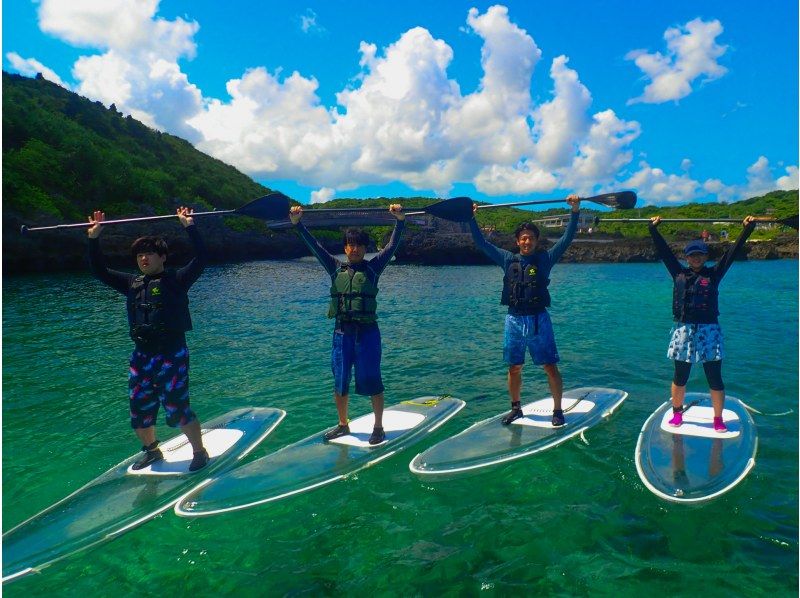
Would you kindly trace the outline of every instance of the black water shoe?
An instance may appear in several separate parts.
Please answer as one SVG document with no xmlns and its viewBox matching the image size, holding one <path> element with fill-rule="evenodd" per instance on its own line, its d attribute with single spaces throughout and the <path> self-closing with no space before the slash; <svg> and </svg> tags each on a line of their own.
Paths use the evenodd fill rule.
<svg viewBox="0 0 800 598">
<path fill-rule="evenodd" d="M 142 447 L 142 451 L 145 452 L 144 457 L 132 465 L 131 469 L 136 470 L 140 470 L 156 462 L 163 460 L 163 455 L 161 451 L 158 447 L 158 440 L 149 445 Z"/>
<path fill-rule="evenodd" d="M 192 461 L 189 466 L 189 471 L 192 472 L 196 471 L 206 466 L 210 459 L 207 451 L 204 447 L 201 451 L 193 453 L 193 457 Z"/>
<path fill-rule="evenodd" d="M 350 433 L 349 425 L 346 424 L 344 425 L 339 424 L 337 427 L 330 430 L 323 435 L 323 440 L 328 441 L 344 436 L 349 435 Z"/>
<path fill-rule="evenodd" d="M 383 427 L 374 427 L 373 431 L 371 435 L 368 440 L 370 445 L 375 445 L 379 444 L 385 440 L 386 436 Z"/>
<path fill-rule="evenodd" d="M 518 406 L 516 407 L 512 407 L 511 411 L 502 419 L 502 425 L 509 425 L 514 421 L 524 416 L 522 409 Z"/>
<path fill-rule="evenodd" d="M 551 422 L 553 427 L 560 427 L 565 425 L 565 420 L 563 410 L 559 409 L 553 411 L 552 419 Z"/>
</svg>

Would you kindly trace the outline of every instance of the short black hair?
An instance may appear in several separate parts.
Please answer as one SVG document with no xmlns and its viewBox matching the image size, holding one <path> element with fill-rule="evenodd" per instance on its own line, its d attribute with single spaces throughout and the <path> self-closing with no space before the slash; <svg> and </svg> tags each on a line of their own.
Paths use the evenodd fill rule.
<svg viewBox="0 0 800 598">
<path fill-rule="evenodd" d="M 161 256 L 166 256 L 168 252 L 168 247 L 166 242 L 162 237 L 146 236 L 135 240 L 131 246 L 131 252 L 134 257 L 141 253 L 145 253 L 154 252 Z"/>
<path fill-rule="evenodd" d="M 538 239 L 540 235 L 539 229 L 533 222 L 527 221 L 529 222 L 524 222 L 517 226 L 514 233 L 516 239 L 518 239 L 522 232 L 526 230 L 531 232 L 536 239 Z"/>
<path fill-rule="evenodd" d="M 343 245 L 360 246 L 368 246 L 370 238 L 366 232 L 357 228 L 349 228 L 344 232 L 343 241 Z"/>
</svg>

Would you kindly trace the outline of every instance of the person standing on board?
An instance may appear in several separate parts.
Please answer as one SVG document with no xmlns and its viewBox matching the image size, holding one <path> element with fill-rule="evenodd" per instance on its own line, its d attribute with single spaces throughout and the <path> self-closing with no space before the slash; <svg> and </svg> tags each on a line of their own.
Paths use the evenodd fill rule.
<svg viewBox="0 0 800 598">
<path fill-rule="evenodd" d="M 300 221 L 303 213 L 299 205 L 290 209 L 290 220 L 311 252 L 318 260 L 331 278 L 331 299 L 327 316 L 335 320 L 331 358 L 331 366 L 334 378 L 334 395 L 339 421 L 338 425 L 324 434 L 324 440 L 329 441 L 350 433 L 348 415 L 349 389 L 353 368 L 355 372 L 355 392 L 360 395 L 370 395 L 374 414 L 374 429 L 367 442 L 373 445 L 383 442 L 385 437 L 382 421 L 384 402 L 384 388 L 381 375 L 381 337 L 377 322 L 377 307 L 378 279 L 398 248 L 405 225 L 401 204 L 391 204 L 389 210 L 397 220 L 389 242 L 377 255 L 367 261 L 364 257 L 369 239 L 368 234 L 359 229 L 346 229 L 343 239 L 346 262 L 341 262 L 323 248 Z"/>
<path fill-rule="evenodd" d="M 580 198 L 573 194 L 565 198 L 571 207 L 570 220 L 562 237 L 547 251 L 539 247 L 539 228 L 531 222 L 522 223 L 515 230 L 516 243 L 519 249 L 518 254 L 499 248 L 486 240 L 474 216 L 469 224 L 474 242 L 494 263 L 503 268 L 504 274 L 501 304 L 508 306 L 504 331 L 504 360 L 508 367 L 508 390 L 511 401 L 511 410 L 502 420 L 502 424 L 506 425 L 523 416 L 521 405 L 522 373 L 526 350 L 530 353 L 533 363 L 542 366 L 547 377 L 554 404 L 551 423 L 555 427 L 563 426 L 565 422 L 562 406 L 563 381 L 557 365 L 559 358 L 550 317 L 546 309 L 551 303 L 548 287 L 550 271 L 566 250 L 575 236 L 579 220 Z M 478 209 L 475 203 L 473 213 Z"/>
<path fill-rule="evenodd" d="M 672 307 L 675 324 L 672 329 L 667 355 L 674 363 L 674 373 L 671 389 L 673 416 L 668 423 L 676 427 L 681 425 L 686 387 L 693 363 L 702 363 L 709 386 L 714 414 L 713 425 L 715 432 L 726 432 L 727 428 L 722 417 L 725 395 L 721 372 L 722 361 L 724 354 L 722 330 L 718 322 L 718 295 L 720 282 L 732 264 L 735 256 L 755 228 L 754 218 L 748 215 L 743 221 L 743 229 L 737 240 L 714 266 L 706 266 L 709 250 L 705 242 L 701 240 L 694 240 L 687 244 L 683 252 L 689 267 L 683 267 L 657 229 L 662 218 L 657 216 L 650 219 L 649 230 L 659 257 L 664 263 L 673 279 L 673 298 Z"/>
<path fill-rule="evenodd" d="M 167 245 L 163 238 L 143 236 L 132 243 L 131 250 L 142 274 L 138 275 L 107 269 L 98 243 L 105 214 L 97 210 L 88 220 L 92 225 L 87 232 L 89 239 L 89 260 L 92 273 L 97 279 L 126 296 L 129 328 L 135 347 L 130 359 L 129 390 L 131 425 L 142 444 L 144 456 L 131 467 L 138 470 L 163 459 L 155 432 L 156 417 L 161 404 L 165 409 L 167 426 L 179 426 L 192 445 L 194 455 L 188 470 L 195 471 L 208 464 L 209 456 L 203 445 L 200 423 L 189 405 L 189 356 L 185 335 L 192 327 L 188 304 L 188 290 L 204 270 L 207 258 L 204 244 L 194 225 L 191 208 L 180 207 L 176 212 L 194 247 L 195 257 L 185 266 L 176 270 L 165 268 Z"/>
</svg>

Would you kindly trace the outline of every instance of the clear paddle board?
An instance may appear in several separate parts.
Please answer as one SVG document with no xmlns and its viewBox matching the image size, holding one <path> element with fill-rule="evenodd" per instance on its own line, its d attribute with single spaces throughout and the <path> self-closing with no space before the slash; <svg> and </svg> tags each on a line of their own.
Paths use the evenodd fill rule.
<svg viewBox="0 0 800 598">
<path fill-rule="evenodd" d="M 55 504 L 4 533 L 2 537 L 3 583 L 18 578 L 86 548 L 113 538 L 149 520 L 172 506 L 181 495 L 207 478 L 235 464 L 250 452 L 278 425 L 285 415 L 283 410 L 271 408 L 244 408 L 235 410 L 207 422 L 202 427 L 204 445 L 209 453 L 210 461 L 203 469 L 189 473 L 188 468 L 192 458 L 191 446 L 182 434 L 160 445 L 165 460 L 138 471 L 131 470 L 130 466 L 142 457 L 142 452 L 132 456 Z"/>
<path fill-rule="evenodd" d="M 686 393 L 684 404 L 689 406 L 683 415 L 683 424 L 677 428 L 667 424 L 672 415 L 671 401 L 665 402 L 645 422 L 639 435 L 635 453 L 635 461 L 638 474 L 645 486 L 658 497 L 669 501 L 683 503 L 696 503 L 713 499 L 725 493 L 741 482 L 754 466 L 758 440 L 756 426 L 744 405 L 739 399 L 730 396 L 726 398 L 723 417 L 729 432 L 719 433 L 713 429 L 713 412 L 710 395 L 706 393 Z"/>
<path fill-rule="evenodd" d="M 628 395 L 624 391 L 607 388 L 583 387 L 563 392 L 562 407 L 565 417 L 565 426 L 552 427 L 553 398 L 548 397 L 522 406 L 524 416 L 507 425 L 502 425 L 501 420 L 508 411 L 476 423 L 462 432 L 439 443 L 414 457 L 409 466 L 413 473 L 427 477 L 451 475 L 495 465 L 524 457 L 557 446 L 610 416 Z"/>
<path fill-rule="evenodd" d="M 383 418 L 386 440 L 378 445 L 368 445 L 368 439 L 373 427 L 374 418 L 371 413 L 349 422 L 351 434 L 329 442 L 323 440 L 324 430 L 277 451 L 210 480 L 183 496 L 174 507 L 178 515 L 189 517 L 207 516 L 251 507 L 275 501 L 337 481 L 352 473 L 375 464 L 418 441 L 447 421 L 465 406 L 464 401 L 450 397 L 424 396 L 394 405 L 384 410 Z"/>
</svg>

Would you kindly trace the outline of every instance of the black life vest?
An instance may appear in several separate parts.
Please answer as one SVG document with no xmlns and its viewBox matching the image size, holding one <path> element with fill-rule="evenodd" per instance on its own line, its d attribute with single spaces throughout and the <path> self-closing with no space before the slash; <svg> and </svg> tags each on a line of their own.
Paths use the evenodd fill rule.
<svg viewBox="0 0 800 598">
<path fill-rule="evenodd" d="M 501 297 L 501 304 L 510 306 L 516 312 L 520 314 L 534 314 L 545 310 L 551 304 L 550 295 L 548 290 L 549 280 L 539 275 L 540 267 L 535 261 L 523 266 L 518 254 L 510 263 L 505 273 L 503 281 L 503 289 Z"/>
<path fill-rule="evenodd" d="M 673 291 L 673 317 L 678 321 L 692 323 L 715 323 L 719 314 L 718 305 L 718 284 L 712 276 L 712 270 L 704 268 L 698 274 L 690 269 L 685 269 L 675 277 Z"/>
<path fill-rule="evenodd" d="M 187 292 L 178 284 L 174 270 L 166 270 L 160 277 L 152 278 L 146 275 L 139 275 L 132 283 L 127 295 L 127 309 L 131 336 L 138 344 L 155 344 L 162 340 L 173 339 L 192 329 Z"/>
<path fill-rule="evenodd" d="M 327 317 L 343 322 L 374 323 L 377 319 L 377 303 L 376 299 L 378 288 L 367 275 L 364 271 L 354 269 L 347 264 L 343 264 L 333 281 L 330 291 L 331 299 Z"/>
</svg>

